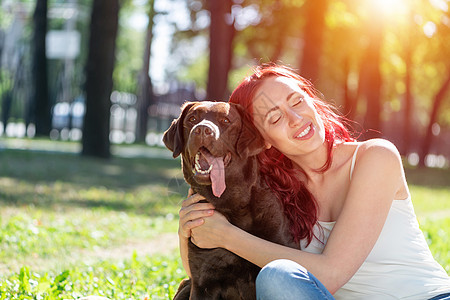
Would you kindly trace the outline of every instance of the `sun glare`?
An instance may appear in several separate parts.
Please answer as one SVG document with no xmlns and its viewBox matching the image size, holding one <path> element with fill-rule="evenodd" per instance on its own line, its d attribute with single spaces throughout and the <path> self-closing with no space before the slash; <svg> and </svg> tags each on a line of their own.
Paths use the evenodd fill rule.
<svg viewBox="0 0 450 300">
<path fill-rule="evenodd" d="M 380 13 L 387 16 L 397 15 L 401 15 L 407 12 L 408 7 L 408 3 L 406 3 L 410 0 L 370 0 L 374 8 Z"/>
</svg>

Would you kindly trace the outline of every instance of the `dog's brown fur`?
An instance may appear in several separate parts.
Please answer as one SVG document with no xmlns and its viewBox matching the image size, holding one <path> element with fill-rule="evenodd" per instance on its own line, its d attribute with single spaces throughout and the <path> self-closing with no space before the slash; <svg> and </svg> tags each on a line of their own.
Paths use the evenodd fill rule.
<svg viewBox="0 0 450 300">
<path fill-rule="evenodd" d="M 182 154 L 182 167 L 185 179 L 195 192 L 203 196 L 233 224 L 254 235 L 270 241 L 285 245 L 294 246 L 288 227 L 288 222 L 285 217 L 280 203 L 259 175 L 258 163 L 255 155 L 264 149 L 264 141 L 252 124 L 245 117 L 245 112 L 239 105 L 222 102 L 189 102 L 184 105 L 178 119 L 174 120 L 164 135 L 163 141 L 172 152 L 174 157 Z M 202 249 L 189 242 L 188 251 L 189 263 L 192 279 L 182 282 L 174 299 L 255 299 L 255 280 L 260 268 L 257 266 L 222 248 L 212 249 Z M 226 189 L 220 197 L 214 196 L 209 179 L 193 174 L 194 156 L 202 146 L 216 157 L 225 157 L 225 173 Z M 196 125 L 203 120 L 209 121 L 217 126 Z"/>
</svg>

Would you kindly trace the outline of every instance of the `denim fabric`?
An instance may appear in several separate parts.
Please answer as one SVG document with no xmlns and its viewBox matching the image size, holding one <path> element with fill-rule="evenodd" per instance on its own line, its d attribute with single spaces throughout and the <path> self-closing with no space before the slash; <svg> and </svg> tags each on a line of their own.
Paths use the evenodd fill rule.
<svg viewBox="0 0 450 300">
<path fill-rule="evenodd" d="M 320 281 L 316 279 L 313 275 L 300 265 L 292 261 L 288 260 L 280 259 L 267 264 L 260 272 L 256 280 L 256 294 L 258 300 L 287 300 L 298 299 L 321 300 L 325 299 L 330 300 L 334 298 L 323 285 Z"/>
<path fill-rule="evenodd" d="M 439 295 L 432 298 L 429 300 L 450 300 L 450 293 L 444 293 L 446 294 Z"/>
</svg>

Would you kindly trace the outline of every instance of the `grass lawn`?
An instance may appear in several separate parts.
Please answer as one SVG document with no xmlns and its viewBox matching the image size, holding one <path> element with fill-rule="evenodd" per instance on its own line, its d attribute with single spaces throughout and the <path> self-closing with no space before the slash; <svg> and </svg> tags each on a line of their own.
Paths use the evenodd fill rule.
<svg viewBox="0 0 450 300">
<path fill-rule="evenodd" d="M 0 299 L 75 299 L 84 295 L 95 294 L 117 299 L 171 299 L 180 280 L 185 277 L 178 254 L 176 233 L 177 229 L 177 215 L 180 203 L 187 191 L 180 168 L 180 161 L 166 158 L 115 157 L 107 161 L 82 157 L 74 153 L 0 149 Z M 450 170 L 420 170 L 408 168 L 407 173 L 414 204 L 423 231 L 437 260 L 450 272 Z"/>
</svg>

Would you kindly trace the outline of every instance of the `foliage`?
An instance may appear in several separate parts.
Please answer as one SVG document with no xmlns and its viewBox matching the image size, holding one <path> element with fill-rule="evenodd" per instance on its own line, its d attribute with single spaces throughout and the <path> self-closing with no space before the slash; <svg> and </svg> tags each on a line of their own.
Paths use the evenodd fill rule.
<svg viewBox="0 0 450 300">
<path fill-rule="evenodd" d="M 209 60 L 208 55 L 204 54 L 195 59 L 193 63 L 181 70 L 177 76 L 178 81 L 189 83 L 194 82 L 198 90 L 202 90 L 206 91 L 207 76 L 208 72 Z"/>
<path fill-rule="evenodd" d="M 0 242 L 0 269 L 4 268 L 14 270 L 24 262 L 35 267 L 44 266 L 53 269 L 61 269 L 69 267 L 87 251 L 93 251 L 98 248 L 107 248 L 143 240 L 152 239 L 165 232 L 176 232 L 177 225 L 174 219 L 181 196 L 186 193 L 187 187 L 179 183 L 181 174 L 178 160 L 161 161 L 155 160 L 114 158 L 110 161 L 100 161 L 67 154 L 54 155 L 46 153 L 38 154 L 18 151 L 2 151 L 0 161 Z"/>
<path fill-rule="evenodd" d="M 145 38 L 145 28 L 141 29 L 137 29 L 129 25 L 130 21 L 134 16 L 133 14 L 138 10 L 132 5 L 131 1 L 127 1 L 126 5 L 121 6 L 119 21 L 119 30 L 116 42 L 116 63 L 113 76 L 114 80 L 114 89 L 123 92 L 136 93 L 137 90 L 138 74 L 142 67 Z"/>
<path fill-rule="evenodd" d="M 437 262 L 441 264 L 449 275 L 450 273 L 450 240 L 449 236 L 448 228 L 450 228 L 450 218 L 447 213 L 447 218 L 428 218 L 420 222 L 420 226 L 426 238 L 432 253 Z"/>
<path fill-rule="evenodd" d="M 65 299 L 75 299 L 88 295 L 95 295 L 107 297 L 111 299 L 172 299 L 181 280 L 185 277 L 178 255 L 147 257 L 138 257 L 135 253 L 131 258 L 121 262 L 115 262 L 103 261 L 91 266 L 76 267 L 57 273 L 39 273 L 31 271 L 28 267 L 22 267 L 19 272 L 0 279 L 0 299 L 46 299 L 50 300 Z"/>
<path fill-rule="evenodd" d="M 424 128 L 428 122 L 434 96 L 441 86 L 449 71 L 450 66 L 445 58 L 450 54 L 449 34 L 450 29 L 448 4 L 444 1 L 399 0 L 385 1 L 329 0 L 326 15 L 326 29 L 324 33 L 324 45 L 321 60 L 322 71 L 315 85 L 328 99 L 332 99 L 339 105 L 343 105 L 345 95 L 344 84 L 348 84 L 350 94 L 356 101 L 364 87 L 360 77 L 364 70 L 364 52 L 371 38 L 370 31 L 371 26 L 383 28 L 383 36 L 380 68 L 383 76 L 382 96 L 383 110 L 383 121 L 396 119 L 404 108 L 406 65 L 408 47 L 412 50 L 411 81 L 414 101 L 413 108 L 413 130 Z M 234 69 L 240 69 L 244 66 L 271 60 L 280 61 L 298 69 L 303 47 L 303 32 L 305 20 L 305 1 L 282 0 L 282 1 L 234 1 L 231 18 L 237 31 L 233 43 L 234 50 L 233 69 L 229 78 L 230 91 L 235 87 Z M 176 31 L 174 42 L 188 52 L 189 44 L 181 42 L 204 35 L 204 27 L 198 27 L 207 11 L 207 1 L 187 1 L 191 17 L 190 30 Z M 198 59 L 186 60 L 176 66 L 179 71 L 181 66 L 184 81 L 207 81 L 208 68 L 204 68 L 204 51 L 197 51 Z M 450 122 L 449 101 L 445 101 L 442 105 L 437 121 L 447 129 Z M 356 108 L 357 120 L 361 120 L 366 112 L 365 101 L 360 101 Z M 182 55 L 174 50 L 173 56 Z M 370 16 L 375 16 L 374 21 L 370 21 Z"/>
<path fill-rule="evenodd" d="M 178 204 L 188 188 L 181 181 L 180 161 L 171 159 L 115 158 L 108 161 L 85 158 L 75 154 L 0 150 L 0 268 L 0 299 L 75 299 L 83 295 L 96 294 L 118 299 L 171 299 L 181 279 L 185 276 L 176 250 L 171 248 L 164 253 L 151 256 L 144 255 L 151 249 L 142 249 L 158 242 L 162 235 L 170 233 L 171 239 L 176 239 Z M 126 254 L 134 248 L 135 254 Z"/>
</svg>

